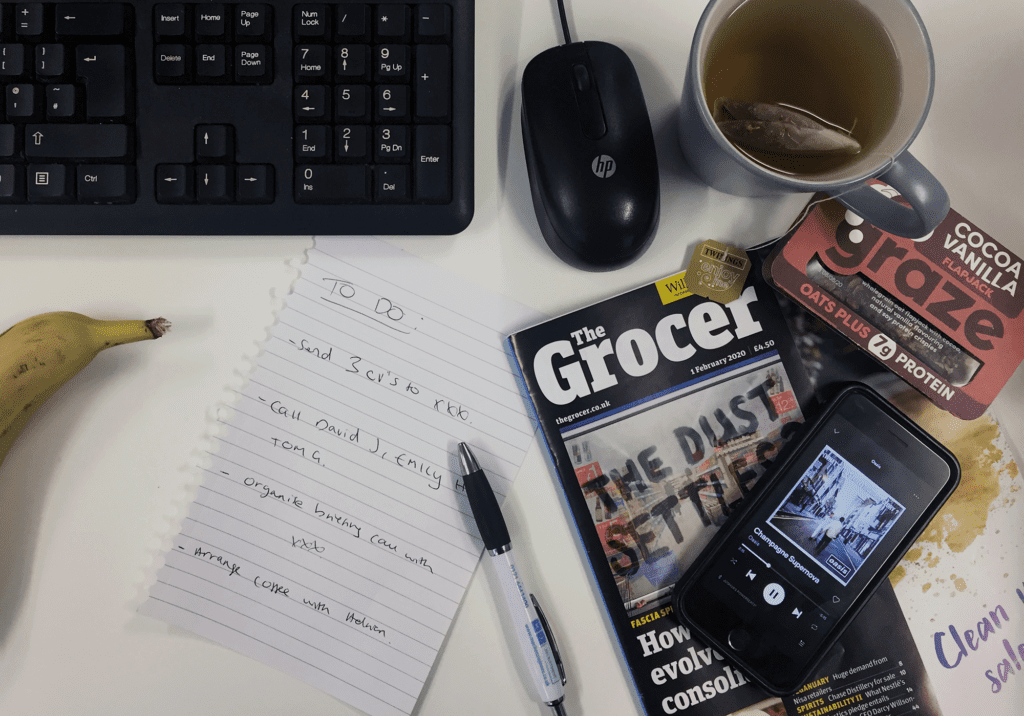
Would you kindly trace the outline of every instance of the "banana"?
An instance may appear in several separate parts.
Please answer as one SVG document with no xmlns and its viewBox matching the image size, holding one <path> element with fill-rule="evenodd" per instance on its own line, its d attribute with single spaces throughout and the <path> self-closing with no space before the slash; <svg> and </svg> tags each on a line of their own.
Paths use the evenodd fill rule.
<svg viewBox="0 0 1024 716">
<path fill-rule="evenodd" d="M 115 321 L 97 320 L 74 312 L 52 312 L 38 315 L 16 324 L 0 335 L 0 464 L 34 412 L 65 383 L 93 360 L 100 351 L 113 346 L 160 337 L 170 329 L 170 323 L 164 319 Z"/>
</svg>

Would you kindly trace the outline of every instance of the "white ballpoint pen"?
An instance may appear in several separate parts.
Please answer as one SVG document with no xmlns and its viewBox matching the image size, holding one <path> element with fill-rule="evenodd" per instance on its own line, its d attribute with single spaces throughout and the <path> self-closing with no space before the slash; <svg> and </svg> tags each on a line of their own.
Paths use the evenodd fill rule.
<svg viewBox="0 0 1024 716">
<path fill-rule="evenodd" d="M 514 559 L 510 537 L 501 512 L 486 476 L 466 443 L 459 443 L 459 456 L 470 506 L 486 550 L 503 597 L 498 602 L 522 652 L 522 661 L 532 680 L 535 694 L 543 703 L 551 707 L 557 716 L 566 716 L 562 705 L 565 694 L 565 674 L 553 635 L 536 599 L 524 586 Z"/>
</svg>

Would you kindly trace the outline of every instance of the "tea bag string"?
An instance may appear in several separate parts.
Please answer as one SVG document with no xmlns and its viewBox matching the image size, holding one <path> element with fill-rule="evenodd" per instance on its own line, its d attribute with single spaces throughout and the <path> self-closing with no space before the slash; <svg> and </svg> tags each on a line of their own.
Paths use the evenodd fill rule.
<svg viewBox="0 0 1024 716">
<path fill-rule="evenodd" d="M 818 204 L 831 200 L 860 189 L 863 184 L 858 184 L 838 193 L 829 195 L 820 199 L 815 200 L 808 203 L 800 214 L 789 226 L 783 233 L 773 238 L 764 241 L 745 250 L 750 251 L 756 251 L 772 245 L 788 234 L 807 217 L 811 210 Z M 882 176 L 895 164 L 895 156 L 890 154 L 887 162 L 883 167 L 882 171 L 876 176 Z"/>
</svg>

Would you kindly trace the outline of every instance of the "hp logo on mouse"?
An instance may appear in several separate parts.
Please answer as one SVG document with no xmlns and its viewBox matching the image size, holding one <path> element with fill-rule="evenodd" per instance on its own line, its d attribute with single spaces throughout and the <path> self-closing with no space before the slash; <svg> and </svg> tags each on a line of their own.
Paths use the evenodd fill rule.
<svg viewBox="0 0 1024 716">
<path fill-rule="evenodd" d="M 600 155 L 595 157 L 592 163 L 591 168 L 595 176 L 602 179 L 611 177 L 616 171 L 617 165 L 614 159 L 607 155 Z"/>
</svg>

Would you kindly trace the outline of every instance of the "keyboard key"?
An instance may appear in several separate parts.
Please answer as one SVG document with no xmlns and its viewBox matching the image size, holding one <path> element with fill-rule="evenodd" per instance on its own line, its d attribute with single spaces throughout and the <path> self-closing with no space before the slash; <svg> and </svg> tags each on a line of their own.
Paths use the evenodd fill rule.
<svg viewBox="0 0 1024 716">
<path fill-rule="evenodd" d="M 19 118 L 31 118 L 35 112 L 35 93 L 33 85 L 21 84 L 23 85 L 9 85 L 6 89 L 6 109 L 8 119 Z"/>
<path fill-rule="evenodd" d="M 98 37 L 121 35 L 124 28 L 124 6 L 120 3 L 107 2 L 109 3 L 91 3 L 57 4 L 55 10 L 56 21 L 55 28 L 57 35 Z"/>
<path fill-rule="evenodd" d="M 414 6 L 416 31 L 416 40 L 444 40 L 449 38 L 451 21 L 450 16 L 450 6 L 441 4 L 425 4 Z"/>
<path fill-rule="evenodd" d="M 171 4 L 157 4 L 154 9 L 154 28 L 157 36 L 167 38 L 179 38 L 185 36 L 185 9 L 184 4 L 175 3 Z"/>
<path fill-rule="evenodd" d="M 407 30 L 407 23 L 408 7 L 404 5 L 376 5 L 375 14 L 375 21 L 376 37 L 386 41 L 405 37 Z"/>
<path fill-rule="evenodd" d="M 24 46 L 20 44 L 0 44 L 0 76 L 11 76 L 15 77 L 21 75 L 24 70 Z"/>
<path fill-rule="evenodd" d="M 409 86 L 404 85 L 381 85 L 376 88 L 376 95 L 375 114 L 377 121 L 396 122 L 407 121 L 409 116 L 408 97 Z"/>
<path fill-rule="evenodd" d="M 409 188 L 408 167 L 404 165 L 395 166 L 377 166 L 376 171 L 376 180 L 374 188 L 374 199 L 382 202 L 409 202 Z"/>
<path fill-rule="evenodd" d="M 65 72 L 64 51 L 64 45 L 58 44 L 41 44 L 36 46 L 35 51 L 35 68 L 36 74 L 40 79 L 49 78 L 55 78 L 60 76 Z"/>
<path fill-rule="evenodd" d="M 5 124 L 7 125 L 0 125 L 0 157 L 9 157 L 14 155 L 15 149 L 15 129 L 13 125 Z"/>
<path fill-rule="evenodd" d="M 295 199 L 297 203 L 323 203 L 364 202 L 369 200 L 370 167 L 365 165 L 307 165 L 297 167 L 295 175 Z"/>
<path fill-rule="evenodd" d="M 382 45 L 377 47 L 375 51 L 374 76 L 376 80 L 397 81 L 405 81 L 409 76 L 408 45 Z"/>
<path fill-rule="evenodd" d="M 18 177 L 20 173 L 20 168 L 13 165 L 0 165 L 0 200 L 7 200 L 18 199 L 20 193 L 18 185 Z"/>
<path fill-rule="evenodd" d="M 198 203 L 226 203 L 233 200 L 233 173 L 229 173 L 225 165 L 197 166 L 195 184 Z"/>
<path fill-rule="evenodd" d="M 419 126 L 415 128 L 413 163 L 414 173 L 414 196 L 415 200 L 446 202 L 451 201 L 451 166 L 450 131 L 447 126 L 436 125 L 432 126 Z"/>
<path fill-rule="evenodd" d="M 327 33 L 327 6 L 323 4 L 301 4 L 295 6 L 293 10 L 293 27 L 295 37 L 300 40 L 304 39 L 325 38 Z"/>
<path fill-rule="evenodd" d="M 419 119 L 424 118 L 449 121 L 451 113 L 451 66 L 450 49 L 443 45 L 420 45 L 415 47 L 415 62 L 414 79 L 416 90 L 415 118 Z"/>
<path fill-rule="evenodd" d="M 173 81 L 185 80 L 187 67 L 186 62 L 186 48 L 182 45 L 157 45 L 155 49 L 155 71 L 158 80 Z"/>
<path fill-rule="evenodd" d="M 294 54 L 293 74 L 296 79 L 303 80 L 326 78 L 328 74 L 327 64 L 328 48 L 323 45 L 301 45 L 295 47 Z"/>
<path fill-rule="evenodd" d="M 329 154 L 328 140 L 329 134 L 329 128 L 323 125 L 315 126 L 309 126 L 297 127 L 295 135 L 294 155 L 297 160 L 306 161 L 328 158 Z"/>
<path fill-rule="evenodd" d="M 272 79 L 272 64 L 270 60 L 270 52 L 268 47 L 263 45 L 237 45 L 235 55 L 235 79 L 240 82 L 269 83 Z"/>
<path fill-rule="evenodd" d="M 163 164 L 156 167 L 155 189 L 156 201 L 160 203 L 185 203 L 194 201 L 194 196 L 192 182 L 192 171 L 184 164 Z"/>
<path fill-rule="evenodd" d="M 328 118 L 327 95 L 328 88 L 317 85 L 296 85 L 294 91 L 294 113 L 297 121 L 310 120 L 322 120 Z"/>
<path fill-rule="evenodd" d="M 335 96 L 336 108 L 335 114 L 337 118 L 353 122 L 367 121 L 368 117 L 368 88 L 363 85 L 341 85 L 336 88 Z"/>
<path fill-rule="evenodd" d="M 368 154 L 368 128 L 362 124 L 352 126 L 341 126 L 336 128 L 336 136 L 335 140 L 336 156 L 337 160 L 353 160 L 364 161 Z"/>
<path fill-rule="evenodd" d="M 77 49 L 77 74 L 85 81 L 85 110 L 88 118 L 117 118 L 124 117 L 126 112 L 126 74 L 125 47 L 118 45 L 80 45 Z"/>
<path fill-rule="evenodd" d="M 67 179 L 68 175 L 67 168 L 61 164 L 28 165 L 28 202 L 62 201 L 70 199 L 72 195 Z"/>
<path fill-rule="evenodd" d="M 36 36 L 41 34 L 43 30 L 43 3 L 22 3 L 15 6 L 14 24 L 16 34 L 20 36 Z"/>
<path fill-rule="evenodd" d="M 79 201 L 87 203 L 114 203 L 128 200 L 127 168 L 122 165 L 82 165 L 77 168 L 77 196 Z"/>
<path fill-rule="evenodd" d="M 197 77 L 207 79 L 221 79 L 226 77 L 226 49 L 224 45 L 214 45 L 205 44 L 196 46 L 195 53 L 195 64 Z"/>
<path fill-rule="evenodd" d="M 337 7 L 337 20 L 335 34 L 335 38 L 340 41 L 364 40 L 368 39 L 368 22 L 369 12 L 367 6 L 354 4 L 343 4 Z"/>
<path fill-rule="evenodd" d="M 70 84 L 54 84 L 46 86 L 46 114 L 48 118 L 63 118 L 72 117 L 75 113 L 75 86 Z"/>
<path fill-rule="evenodd" d="M 25 127 L 25 154 L 27 158 L 116 158 L 125 157 L 128 152 L 128 129 L 126 125 L 118 124 L 30 124 Z"/>
<path fill-rule="evenodd" d="M 234 157 L 233 138 L 233 127 L 229 125 L 217 124 L 202 124 L 195 127 L 195 153 L 197 160 L 225 159 L 230 160 Z"/>
<path fill-rule="evenodd" d="M 351 81 L 366 78 L 366 71 L 369 49 L 368 45 L 344 45 L 336 48 L 335 55 L 335 77 Z"/>
<path fill-rule="evenodd" d="M 227 26 L 225 7 L 223 4 L 216 3 L 214 4 L 205 4 L 197 6 L 195 12 L 195 25 L 197 38 L 208 40 L 226 40 Z"/>
<path fill-rule="evenodd" d="M 266 35 L 269 30 L 267 17 L 269 10 L 266 5 L 258 4 L 243 4 L 237 6 L 235 29 L 236 37 L 249 39 L 262 37 Z"/>
<path fill-rule="evenodd" d="M 409 154 L 408 127 L 395 125 L 377 127 L 375 131 L 374 158 L 377 162 L 398 161 L 407 161 Z"/>
<path fill-rule="evenodd" d="M 273 173 L 273 167 L 266 165 L 238 165 L 236 175 L 237 201 L 244 203 L 270 203 L 274 200 Z"/>
</svg>

